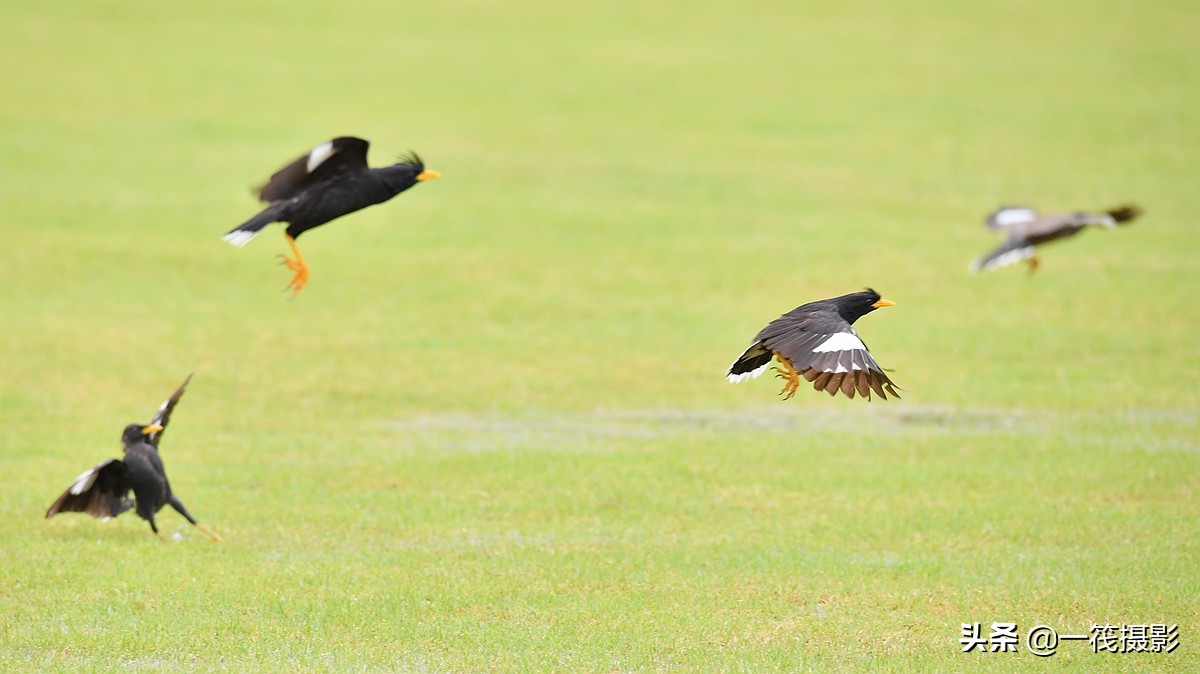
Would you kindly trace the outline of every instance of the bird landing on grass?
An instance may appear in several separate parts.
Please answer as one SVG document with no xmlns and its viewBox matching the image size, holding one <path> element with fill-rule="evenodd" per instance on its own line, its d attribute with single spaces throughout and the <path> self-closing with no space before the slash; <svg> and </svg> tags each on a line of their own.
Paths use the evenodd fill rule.
<svg viewBox="0 0 1200 674">
<path fill-rule="evenodd" d="M 109 459 L 82 473 L 46 512 L 47 519 L 62 512 L 82 512 L 105 520 L 117 516 L 130 509 L 136 509 L 137 514 L 149 523 L 153 533 L 163 540 L 154 518 L 164 505 L 169 505 L 188 521 L 216 541 L 222 540 L 218 535 L 192 517 L 180 499 L 173 493 L 158 451 L 158 446 L 174 408 L 182 396 L 191 378 L 190 374 L 176 391 L 160 407 L 151 422 L 130 424 L 124 428 L 121 439 L 124 450 L 124 459 Z M 128 497 L 131 490 L 134 495 L 133 501 Z"/>
<path fill-rule="evenodd" d="M 354 137 L 339 137 L 321 144 L 275 173 L 259 191 L 259 199 L 270 204 L 252 218 L 225 234 L 222 238 L 236 247 L 242 247 L 267 225 L 276 222 L 287 223 L 285 237 L 293 256 L 280 255 L 281 263 L 293 271 L 293 275 L 286 288 L 295 297 L 309 281 L 309 269 L 295 241 L 302 233 L 345 215 L 388 200 L 418 183 L 441 177 L 437 171 L 427 169 L 415 153 L 388 167 L 367 168 L 368 140 Z"/>
</svg>

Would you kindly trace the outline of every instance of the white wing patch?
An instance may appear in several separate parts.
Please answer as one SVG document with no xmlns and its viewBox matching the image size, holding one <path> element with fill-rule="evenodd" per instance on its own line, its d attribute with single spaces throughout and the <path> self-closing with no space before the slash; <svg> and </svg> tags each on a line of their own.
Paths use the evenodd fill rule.
<svg viewBox="0 0 1200 674">
<path fill-rule="evenodd" d="M 244 246 L 258 234 L 258 231 L 238 230 L 234 230 L 222 236 L 222 239 L 234 246 L 239 248 Z"/>
<path fill-rule="evenodd" d="M 840 332 L 832 335 L 823 342 L 813 349 L 813 353 L 821 353 L 835 351 L 867 350 L 865 345 L 853 332 Z"/>
<path fill-rule="evenodd" d="M 994 214 L 993 219 L 994 224 L 998 227 L 1009 227 L 1015 225 L 1032 221 L 1037 218 L 1037 213 L 1033 209 L 1027 208 L 1007 208 L 999 211 Z"/>
<path fill-rule="evenodd" d="M 99 471 L 93 468 L 79 475 L 72 484 L 69 491 L 73 495 L 81 495 L 93 486 L 97 478 Z"/>
<path fill-rule="evenodd" d="M 306 166 L 307 173 L 311 173 L 322 163 L 334 154 L 333 144 L 331 140 L 314 148 L 309 154 Z"/>
</svg>

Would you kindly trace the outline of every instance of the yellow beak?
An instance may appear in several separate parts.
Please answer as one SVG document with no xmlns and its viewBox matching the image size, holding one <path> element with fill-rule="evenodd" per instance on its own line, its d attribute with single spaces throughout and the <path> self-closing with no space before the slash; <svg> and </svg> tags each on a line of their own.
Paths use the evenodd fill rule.
<svg viewBox="0 0 1200 674">
<path fill-rule="evenodd" d="M 156 424 L 151 424 L 142 428 L 141 433 L 144 435 L 148 435 L 153 433 L 158 432 L 163 430 L 163 426 Z"/>
<path fill-rule="evenodd" d="M 416 178 L 417 182 L 428 180 L 436 179 L 441 177 L 440 173 L 434 170 L 423 170 Z"/>
<path fill-rule="evenodd" d="M 896 304 L 892 300 L 882 299 L 882 298 L 870 306 L 875 309 L 892 306 Z"/>
</svg>

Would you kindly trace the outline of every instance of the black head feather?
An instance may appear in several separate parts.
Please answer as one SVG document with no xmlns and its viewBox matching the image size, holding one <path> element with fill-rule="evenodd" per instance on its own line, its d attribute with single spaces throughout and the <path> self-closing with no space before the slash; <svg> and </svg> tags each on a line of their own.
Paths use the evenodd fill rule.
<svg viewBox="0 0 1200 674">
<path fill-rule="evenodd" d="M 416 152 L 410 151 L 409 153 L 400 155 L 397 159 L 397 165 L 401 164 L 411 166 L 419 173 L 424 170 L 424 163 Z"/>
<path fill-rule="evenodd" d="M 154 432 L 149 424 L 135 424 L 128 424 L 123 430 L 122 435 L 122 442 L 124 446 L 131 446 L 143 442 L 147 442 L 147 436 Z M 160 430 L 162 427 L 154 427 Z"/>
<path fill-rule="evenodd" d="M 878 308 L 877 303 L 882 299 L 880 294 L 871 288 L 867 288 L 863 291 L 844 295 L 829 300 L 836 308 L 839 315 L 852 325 L 856 320 Z"/>
</svg>

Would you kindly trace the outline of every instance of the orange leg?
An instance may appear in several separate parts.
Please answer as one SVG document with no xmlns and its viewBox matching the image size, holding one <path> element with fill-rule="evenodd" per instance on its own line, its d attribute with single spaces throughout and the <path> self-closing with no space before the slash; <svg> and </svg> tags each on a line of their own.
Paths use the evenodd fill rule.
<svg viewBox="0 0 1200 674">
<path fill-rule="evenodd" d="M 776 377 L 785 379 L 785 383 L 779 394 L 786 400 L 793 396 L 798 389 L 800 383 L 800 379 L 798 374 L 789 361 L 777 352 L 775 354 L 783 368 L 777 366 L 772 368 L 777 373 Z"/>
<path fill-rule="evenodd" d="M 309 275 L 308 267 L 301 254 L 293 237 L 285 233 L 285 237 L 295 257 L 291 258 L 280 255 L 281 263 L 296 273 L 285 287 L 285 290 L 291 290 L 293 298 L 301 291 L 308 281 Z"/>
<path fill-rule="evenodd" d="M 216 542 L 221 542 L 222 538 L 202 523 L 196 523 L 196 527 L 203 532 L 212 538 Z"/>
<path fill-rule="evenodd" d="M 1027 262 L 1029 266 L 1028 272 L 1031 274 L 1035 272 L 1039 268 L 1040 263 L 1037 257 L 1034 256 L 1027 259 Z"/>
</svg>

